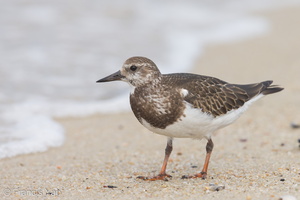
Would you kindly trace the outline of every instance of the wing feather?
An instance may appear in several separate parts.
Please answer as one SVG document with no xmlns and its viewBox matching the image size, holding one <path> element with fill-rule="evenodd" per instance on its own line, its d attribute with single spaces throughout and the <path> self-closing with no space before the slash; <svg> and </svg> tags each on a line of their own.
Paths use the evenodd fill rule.
<svg viewBox="0 0 300 200">
<path fill-rule="evenodd" d="M 211 77 L 192 74 L 168 74 L 166 80 L 174 82 L 176 86 L 187 90 L 188 94 L 184 98 L 185 101 L 191 104 L 194 108 L 198 108 L 205 112 L 214 116 L 214 117 L 225 114 L 231 110 L 237 109 L 244 105 L 247 101 L 256 96 L 266 90 L 270 85 L 273 81 L 267 81 L 259 83 L 243 85 L 233 84 L 228 83 L 219 79 Z"/>
</svg>

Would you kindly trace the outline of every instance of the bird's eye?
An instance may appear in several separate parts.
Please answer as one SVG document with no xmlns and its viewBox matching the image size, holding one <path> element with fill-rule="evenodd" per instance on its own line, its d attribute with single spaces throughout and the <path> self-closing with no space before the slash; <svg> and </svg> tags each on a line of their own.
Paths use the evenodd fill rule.
<svg viewBox="0 0 300 200">
<path fill-rule="evenodd" d="M 138 68 L 134 65 L 132 65 L 130 68 L 131 71 L 134 71 Z"/>
</svg>

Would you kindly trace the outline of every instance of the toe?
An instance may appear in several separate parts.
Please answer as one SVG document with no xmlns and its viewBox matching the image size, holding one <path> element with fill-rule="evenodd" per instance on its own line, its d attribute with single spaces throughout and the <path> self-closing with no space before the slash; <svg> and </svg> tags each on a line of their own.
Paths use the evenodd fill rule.
<svg viewBox="0 0 300 200">
<path fill-rule="evenodd" d="M 199 173 L 196 174 L 191 176 L 185 175 L 182 176 L 181 179 L 190 179 L 199 178 L 206 179 L 207 175 L 207 173 L 203 172 Z"/>
</svg>

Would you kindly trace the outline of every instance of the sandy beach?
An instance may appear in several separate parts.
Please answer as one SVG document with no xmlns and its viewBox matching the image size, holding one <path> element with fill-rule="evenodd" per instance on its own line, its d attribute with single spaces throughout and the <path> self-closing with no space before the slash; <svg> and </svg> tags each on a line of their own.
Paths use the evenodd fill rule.
<svg viewBox="0 0 300 200">
<path fill-rule="evenodd" d="M 266 35 L 239 42 L 207 46 L 203 56 L 199 57 L 192 72 L 216 77 L 232 83 L 252 83 L 267 80 L 274 80 L 275 84 L 281 85 L 286 89 L 278 94 L 271 95 L 259 100 L 238 120 L 233 124 L 217 132 L 213 139 L 215 145 L 209 168 L 207 180 L 197 179 L 186 180 L 180 179 L 182 175 L 193 174 L 200 171 L 204 161 L 206 140 L 201 141 L 188 139 L 174 139 L 173 150 L 167 171 L 174 177 L 168 181 L 149 182 L 136 179 L 139 175 L 153 175 L 159 172 L 163 160 L 166 138 L 152 133 L 139 124 L 131 112 L 111 115 L 97 115 L 81 118 L 69 118 L 57 119 L 64 127 L 66 131 L 66 141 L 64 145 L 58 148 L 53 148 L 46 152 L 19 156 L 0 160 L 1 171 L 0 176 L 0 199 L 31 199 L 35 196 L 45 199 L 143 199 L 147 198 L 158 199 L 201 199 L 246 200 L 267 199 L 276 200 L 285 195 L 291 195 L 300 199 L 300 150 L 298 142 L 300 135 L 300 129 L 292 129 L 290 125 L 292 122 L 300 124 L 300 28 L 299 24 L 300 14 L 300 6 L 255 13 L 255 15 L 266 17 L 271 23 L 271 31 Z M 226 186 L 218 191 L 214 191 L 215 186 Z M 105 85 L 99 85 L 99 89 Z"/>
</svg>

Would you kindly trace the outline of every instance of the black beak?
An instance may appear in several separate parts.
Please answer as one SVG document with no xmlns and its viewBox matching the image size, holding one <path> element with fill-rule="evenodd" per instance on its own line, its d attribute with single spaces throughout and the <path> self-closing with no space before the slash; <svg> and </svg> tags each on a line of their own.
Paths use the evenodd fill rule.
<svg viewBox="0 0 300 200">
<path fill-rule="evenodd" d="M 108 82 L 113 81 L 120 80 L 125 77 L 122 75 L 121 76 L 121 72 L 119 71 L 118 71 L 117 72 L 110 75 L 97 81 L 97 83 L 102 82 Z"/>
</svg>

